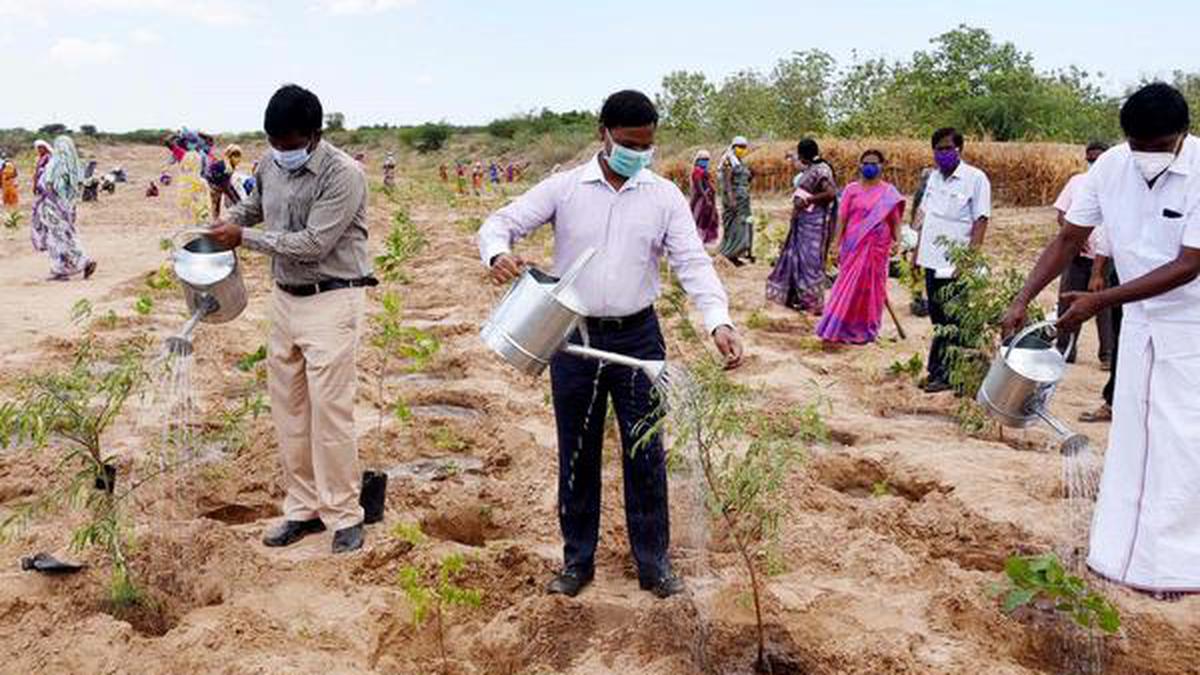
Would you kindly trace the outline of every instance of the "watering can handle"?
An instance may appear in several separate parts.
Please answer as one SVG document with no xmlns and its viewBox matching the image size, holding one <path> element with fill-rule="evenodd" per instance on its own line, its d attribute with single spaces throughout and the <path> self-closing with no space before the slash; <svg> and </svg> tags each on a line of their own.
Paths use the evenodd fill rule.
<svg viewBox="0 0 1200 675">
<path fill-rule="evenodd" d="M 1057 326 L 1055 321 L 1044 321 L 1027 327 L 1019 333 L 1010 341 L 1003 357 L 1007 360 L 1012 351 L 1019 342 L 1029 335 L 1044 328 Z M 1066 349 L 1062 354 L 1065 357 L 1070 354 L 1078 334 L 1072 334 Z"/>
<path fill-rule="evenodd" d="M 595 247 L 589 247 L 570 265 L 556 284 L 552 292 L 555 296 L 571 285 L 582 271 L 589 261 L 591 261 L 598 251 Z"/>
</svg>

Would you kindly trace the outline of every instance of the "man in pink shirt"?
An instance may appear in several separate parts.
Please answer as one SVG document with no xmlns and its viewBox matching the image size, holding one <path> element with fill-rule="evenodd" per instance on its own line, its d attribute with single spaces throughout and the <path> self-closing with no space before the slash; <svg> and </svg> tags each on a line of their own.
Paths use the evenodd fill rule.
<svg viewBox="0 0 1200 675">
<path fill-rule="evenodd" d="M 729 369 L 741 364 L 743 348 L 729 315 L 727 296 L 698 235 L 687 201 L 676 185 L 649 170 L 659 114 L 643 93 L 627 90 L 609 95 L 600 112 L 599 138 L 604 148 L 591 160 L 575 168 L 556 173 L 489 217 L 479 231 L 481 257 L 497 283 L 507 283 L 519 275 L 526 263 L 510 252 L 513 244 L 548 222 L 554 226 L 554 268 L 559 274 L 589 247 L 599 250 L 573 286 L 588 317 L 585 332 L 591 346 L 643 359 L 664 359 L 665 347 L 653 305 L 659 294 L 659 262 L 663 255 L 697 308 Z M 626 522 L 641 587 L 664 599 L 683 590 L 682 581 L 672 572 L 668 555 L 669 523 L 665 453 L 660 439 L 634 449 L 643 429 L 654 422 L 658 409 L 651 382 L 641 372 L 559 353 L 551 362 L 551 381 L 559 444 L 559 521 L 564 543 L 564 567 L 548 586 L 548 592 L 574 596 L 593 579 L 600 518 L 602 443 L 610 395 L 621 435 Z M 580 344 L 585 337 L 577 333 L 570 340 Z"/>
<path fill-rule="evenodd" d="M 1060 278 L 1059 294 L 1088 291 L 1096 256 L 1095 250 L 1100 230 L 1098 226 L 1093 232 L 1087 244 L 1071 262 Z M 1114 346 L 1111 310 L 1107 310 L 1097 315 L 1096 320 L 1100 343 L 1098 356 L 1104 369 L 1109 369 Z M 1084 172 L 1071 177 L 1054 203 L 1060 228 L 1065 226 L 1065 215 L 1070 209 L 1077 192 L 1088 175 Z M 1085 157 L 1089 168 L 1109 147 L 1102 142 L 1094 141 L 1086 146 Z M 1073 337 L 1078 338 L 1080 330 L 1073 333 L 1064 332 L 1058 336 L 1058 350 L 1065 350 Z M 1073 363 L 1076 357 L 1077 348 L 1073 347 L 1067 361 Z M 1058 314 L 1064 314 L 1067 308 L 1065 303 L 1060 300 Z"/>
</svg>

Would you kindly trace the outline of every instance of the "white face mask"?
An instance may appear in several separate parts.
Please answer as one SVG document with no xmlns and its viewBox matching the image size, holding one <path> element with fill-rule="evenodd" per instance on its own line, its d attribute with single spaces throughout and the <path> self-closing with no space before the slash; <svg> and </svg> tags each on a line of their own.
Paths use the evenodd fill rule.
<svg viewBox="0 0 1200 675">
<path fill-rule="evenodd" d="M 1186 138 L 1186 133 L 1180 137 L 1174 152 L 1157 152 L 1131 151 L 1132 158 L 1139 172 L 1147 183 L 1154 181 L 1169 169 L 1177 157 Z"/>
<path fill-rule="evenodd" d="M 1141 176 L 1149 183 L 1163 174 L 1175 160 L 1176 156 L 1173 152 L 1153 152 L 1131 151 L 1133 161 Z"/>
<path fill-rule="evenodd" d="M 288 171 L 295 171 L 302 167 L 308 160 L 310 155 L 307 146 L 299 149 L 284 151 L 272 148 L 272 152 L 274 160 L 279 167 Z"/>
</svg>

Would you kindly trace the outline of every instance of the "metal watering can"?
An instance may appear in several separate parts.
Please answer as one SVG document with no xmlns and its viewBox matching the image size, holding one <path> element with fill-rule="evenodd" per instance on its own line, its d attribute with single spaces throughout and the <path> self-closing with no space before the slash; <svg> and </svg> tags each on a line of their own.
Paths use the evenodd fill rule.
<svg viewBox="0 0 1200 675">
<path fill-rule="evenodd" d="M 1007 427 L 1026 428 L 1040 420 L 1052 428 L 1062 439 L 1061 450 L 1063 454 L 1072 454 L 1088 444 L 1087 437 L 1072 431 L 1063 423 L 1048 412 L 1047 405 L 1067 367 L 1066 356 L 1074 345 L 1074 335 L 1065 352 L 1060 353 L 1052 344 L 1033 334 L 1054 324 L 1052 320 L 1028 327 L 1008 342 L 1007 346 L 997 353 L 975 398 L 991 415 Z"/>
<path fill-rule="evenodd" d="M 239 316 L 247 304 L 247 296 L 235 251 L 221 246 L 207 236 L 208 230 L 198 228 L 181 231 L 171 239 L 175 244 L 186 237 L 186 243 L 174 247 L 171 254 L 173 272 L 181 285 L 191 316 L 178 335 L 167 338 L 166 345 L 171 354 L 187 355 L 192 352 L 191 334 L 199 321 L 210 323 L 225 323 Z"/>
<path fill-rule="evenodd" d="M 526 269 L 495 308 L 481 330 L 481 339 L 496 354 L 523 373 L 539 376 L 549 364 L 551 357 L 559 351 L 642 370 L 657 387 L 666 381 L 665 361 L 643 360 L 578 345 L 567 344 L 567 340 L 585 317 L 571 285 L 597 252 L 595 248 L 588 248 L 558 279 L 532 267 Z"/>
</svg>

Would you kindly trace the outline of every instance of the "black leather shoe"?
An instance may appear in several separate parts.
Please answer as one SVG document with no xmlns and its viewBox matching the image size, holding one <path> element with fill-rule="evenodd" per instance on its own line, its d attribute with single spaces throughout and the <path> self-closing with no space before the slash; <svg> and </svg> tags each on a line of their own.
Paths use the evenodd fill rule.
<svg viewBox="0 0 1200 675">
<path fill-rule="evenodd" d="M 660 599 L 664 599 L 680 593 L 685 590 L 684 581 L 671 572 L 657 579 L 639 578 L 639 584 L 642 590 L 647 590 Z"/>
<path fill-rule="evenodd" d="M 286 520 L 281 524 L 266 533 L 262 540 L 264 545 L 270 547 L 285 547 L 297 542 L 307 536 L 325 531 L 326 527 L 318 517 L 305 521 L 296 521 Z"/>
<path fill-rule="evenodd" d="M 923 389 L 925 393 L 934 394 L 949 391 L 953 388 L 948 382 L 937 380 L 931 380 L 924 385 Z"/>
<path fill-rule="evenodd" d="M 351 552 L 362 548 L 365 537 L 363 524 L 360 523 L 356 525 L 338 530 L 334 534 L 332 545 L 332 552 L 335 554 Z"/>
<path fill-rule="evenodd" d="M 558 574 L 547 586 L 547 594 L 561 594 L 570 597 L 574 597 L 593 580 L 595 570 L 566 569 Z"/>
</svg>

